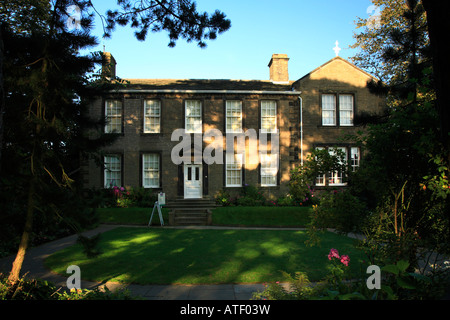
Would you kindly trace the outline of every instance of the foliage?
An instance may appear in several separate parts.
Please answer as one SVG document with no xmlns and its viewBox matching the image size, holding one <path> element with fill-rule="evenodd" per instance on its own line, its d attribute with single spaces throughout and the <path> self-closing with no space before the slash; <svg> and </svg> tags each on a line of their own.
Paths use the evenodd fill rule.
<svg viewBox="0 0 450 320">
<path fill-rule="evenodd" d="M 355 122 L 367 125 L 367 130 L 354 138 L 368 152 L 359 170 L 352 176 L 351 192 L 366 202 L 370 213 L 363 228 L 366 235 L 371 258 L 380 264 L 395 263 L 397 259 L 404 259 L 409 262 L 410 268 L 414 267 L 417 261 L 417 248 L 423 246 L 432 250 L 436 248 L 449 250 L 437 244 L 449 242 L 449 218 L 448 214 L 449 202 L 447 151 L 440 138 L 438 113 L 434 103 L 435 95 L 425 12 L 420 1 L 415 0 L 389 2 L 373 1 L 379 4 L 386 4 L 383 10 L 381 27 L 377 30 L 368 30 L 366 40 L 360 43 L 364 56 L 378 52 L 377 63 L 385 66 L 384 72 L 389 76 L 387 81 L 369 84 L 371 92 L 388 95 L 386 113 L 378 117 L 360 118 Z M 397 21 L 390 22 L 386 19 L 389 14 L 399 15 Z M 380 42 L 382 35 L 384 40 Z"/>
<path fill-rule="evenodd" d="M 217 205 L 224 206 L 229 206 L 232 204 L 231 199 L 230 193 L 227 190 L 223 189 L 217 192 L 215 196 L 215 201 Z"/>
<path fill-rule="evenodd" d="M 152 1 L 136 0 L 122 0 L 117 2 L 121 10 L 108 10 L 106 18 L 102 17 L 106 21 L 105 36 L 110 36 L 116 25 L 125 26 L 130 23 L 131 27 L 140 30 L 135 32 L 136 39 L 143 41 L 147 38 L 148 31 L 157 32 L 164 30 L 168 32 L 170 40 L 169 46 L 174 47 L 179 37 L 186 39 L 187 42 L 196 41 L 201 48 L 206 47 L 205 40 L 212 40 L 216 39 L 217 35 L 226 31 L 230 28 L 231 24 L 224 13 L 217 10 L 210 16 L 205 12 L 200 14 L 197 10 L 195 2 L 188 0 L 179 1 L 177 0 L 156 0 Z"/>
<path fill-rule="evenodd" d="M 315 284 L 310 283 L 306 274 L 298 272 L 295 277 L 288 275 L 289 282 L 283 285 L 278 282 L 264 283 L 265 289 L 261 292 L 255 292 L 252 299 L 263 300 L 413 300 L 438 299 L 442 297 L 444 291 L 436 289 L 437 282 L 433 281 L 430 277 L 408 271 L 409 263 L 405 260 L 400 260 L 395 263 L 386 265 L 380 269 L 383 275 L 382 280 L 381 289 L 368 289 L 365 279 L 349 279 L 346 274 L 349 258 L 345 255 L 339 256 L 337 249 L 331 249 L 328 257 L 330 264 L 328 267 L 329 272 L 323 280 Z"/>
<path fill-rule="evenodd" d="M 83 289 L 66 291 L 62 291 L 53 284 L 47 281 L 34 279 L 20 278 L 17 282 L 13 283 L 0 273 L 0 300 L 129 300 L 134 299 L 127 291 L 119 290 L 112 292 L 107 288 L 102 289 L 96 288 L 91 290 L 87 289 Z"/>
<path fill-rule="evenodd" d="M 310 205 L 316 203 L 314 198 L 315 194 L 315 190 L 312 184 L 312 180 L 307 171 L 305 166 L 298 166 L 290 171 L 289 192 L 293 200 L 301 205 Z"/>
<path fill-rule="evenodd" d="M 359 18 L 355 21 L 357 32 L 354 33 L 355 43 L 350 47 L 360 49 L 351 59 L 353 63 L 372 74 L 385 83 L 390 84 L 402 82 L 407 68 L 409 64 L 409 55 L 399 55 L 400 63 L 396 61 L 390 61 L 382 58 L 388 48 L 400 48 L 399 44 L 394 42 L 390 36 L 392 32 L 409 28 L 407 19 L 404 14 L 406 4 L 404 0 L 372 0 L 373 7 L 369 18 Z M 422 12 L 418 18 L 417 22 L 420 26 L 422 33 L 426 28 L 426 15 Z M 428 45 L 428 39 L 423 38 L 421 43 L 414 41 L 417 45 L 424 46 Z M 408 38 L 404 38 L 405 42 L 413 43 Z M 424 54 L 421 51 L 419 58 Z"/>
<path fill-rule="evenodd" d="M 238 198 L 237 196 L 236 199 L 236 205 L 241 206 L 258 206 L 263 205 L 266 201 L 266 200 L 261 191 L 256 187 L 246 184 L 241 188 Z"/>
<path fill-rule="evenodd" d="M 2 1 L 0 10 L 1 24 L 0 81 L 1 101 L 0 152 L 1 162 L 1 193 L 5 192 L 13 180 L 16 186 L 15 193 L 1 205 L 2 218 L 19 212 L 23 230 L 11 276 L 17 280 L 33 228 L 36 213 L 41 213 L 44 218 L 37 221 L 45 221 L 52 213 L 73 227 L 77 227 L 80 223 L 74 220 L 75 216 L 65 217 L 66 211 L 71 211 L 69 203 L 64 203 L 65 197 L 48 199 L 49 190 L 62 189 L 78 199 L 81 192 L 81 161 L 91 157 L 98 158 L 95 154 L 101 147 L 113 141 L 118 136 L 103 134 L 104 120 L 94 121 L 88 117 L 87 108 L 95 97 L 100 96 L 103 91 L 111 89 L 121 81 L 106 81 L 105 77 L 96 73 L 96 66 L 102 62 L 102 53 L 96 53 L 83 56 L 81 52 L 97 44 L 97 40 L 89 34 L 93 24 L 93 2 L 86 0 L 60 0 L 53 2 L 34 0 L 30 1 Z M 152 24 L 152 31 L 169 30 L 172 46 L 178 37 L 198 41 L 200 46 L 205 46 L 204 40 L 215 38 L 217 34 L 228 30 L 230 23 L 219 11 L 210 16 L 196 12 L 195 5 L 185 1 L 163 1 L 154 2 L 146 8 L 131 7 L 131 1 L 117 1 L 127 13 L 119 17 L 110 11 L 108 18 L 108 28 L 111 32 L 115 23 L 123 24 L 129 17 L 132 21 L 132 27 L 142 28 L 137 35 L 138 39 L 143 39 L 148 29 Z M 81 18 L 72 29 L 68 23 L 72 4 L 80 10 Z M 129 205 L 129 199 L 120 199 L 119 204 L 123 206 Z M 151 23 L 149 18 L 158 18 Z M 144 6 L 148 1 L 140 1 Z M 85 219 L 85 213 L 80 216 Z"/>
<path fill-rule="evenodd" d="M 263 291 L 254 292 L 252 299 L 257 300 L 307 300 L 313 295 L 314 289 L 311 285 L 307 275 L 302 272 L 296 272 L 294 276 L 285 272 L 282 273 L 286 279 L 289 286 L 289 290 L 278 281 L 276 282 L 265 283 L 263 284 L 265 288 Z"/>
<path fill-rule="evenodd" d="M 346 255 L 339 256 L 339 252 L 335 249 L 331 249 L 328 255 L 329 264 L 327 268 L 329 272 L 324 279 L 317 283 L 310 283 L 307 275 L 302 272 L 297 272 L 294 277 L 283 272 L 288 278 L 289 290 L 277 281 L 273 283 L 265 284 L 265 289 L 261 292 L 256 292 L 252 295 L 254 299 L 273 300 L 330 300 L 337 299 L 341 300 L 362 299 L 366 299 L 361 293 L 354 291 L 351 283 L 346 281 L 348 274 L 348 269 L 350 258 Z"/>
<path fill-rule="evenodd" d="M 15 191 L 1 206 L 14 207 L 14 212 L 20 212 L 22 221 L 22 236 L 20 240 L 18 253 L 10 276 L 17 279 L 29 241 L 38 227 L 44 227 L 44 235 L 59 224 L 51 224 L 52 221 L 65 221 L 64 229 L 68 227 L 75 230 L 89 218 L 89 211 L 80 199 L 80 160 L 87 155 L 95 152 L 100 147 L 114 139 L 100 134 L 96 137 L 86 135 L 87 130 L 96 130 L 101 128 L 103 121 L 92 121 L 87 116 L 86 110 L 91 101 L 101 90 L 111 86 L 103 84 L 102 79 L 95 80 L 89 75 L 95 72 L 95 67 L 101 62 L 100 55 L 81 56 L 79 52 L 96 44 L 96 39 L 89 35 L 91 17 L 85 16 L 80 22 L 81 30 L 69 30 L 66 24 L 68 15 L 66 11 L 71 2 L 60 0 L 50 5 L 39 1 L 33 1 L 34 5 L 42 6 L 32 12 L 42 12 L 41 16 L 35 16 L 38 20 L 34 23 L 21 26 L 21 19 L 2 25 L 2 41 L 5 49 L 2 54 L 4 82 L 2 84 L 7 94 L 4 101 L 4 131 L 1 132 L 3 140 L 1 175 L 3 179 L 0 186 L 4 192 L 11 188 L 11 181 L 14 181 Z M 19 18 L 22 11 L 21 7 L 8 6 Z M 77 1 L 82 8 L 87 1 Z M 56 235 L 60 234 L 59 230 L 54 230 Z"/>
<path fill-rule="evenodd" d="M 101 252 L 98 247 L 99 242 L 101 235 L 102 234 L 97 234 L 97 235 L 90 238 L 84 236 L 80 234 L 81 235 L 78 235 L 77 243 L 81 244 L 83 248 L 83 252 L 86 256 L 88 258 L 94 258 L 101 254 Z"/>
<path fill-rule="evenodd" d="M 141 187 L 135 188 L 129 186 L 125 187 L 119 187 L 115 186 L 109 189 L 99 188 L 101 189 L 89 189 L 85 190 L 85 197 L 91 207 L 96 208 L 148 208 L 152 207 L 157 199 L 157 194 L 154 190 Z"/>
<path fill-rule="evenodd" d="M 238 189 L 238 193 L 232 194 L 229 189 L 224 189 L 217 192 L 215 196 L 215 200 L 218 205 L 227 206 L 252 206 L 271 205 L 275 205 L 274 201 L 271 202 L 264 197 L 263 191 L 259 188 L 251 185 L 245 184 L 244 186 Z"/>
<path fill-rule="evenodd" d="M 308 227 L 309 238 L 307 242 L 308 245 L 318 245 L 320 242 L 319 232 L 329 228 L 335 229 L 338 232 L 344 234 L 359 232 L 367 216 L 367 209 L 365 203 L 357 197 L 353 195 L 347 190 L 342 190 L 338 191 L 334 190 L 326 193 L 322 193 L 318 205 L 313 205 L 313 210 L 311 214 L 311 221 Z"/>
</svg>

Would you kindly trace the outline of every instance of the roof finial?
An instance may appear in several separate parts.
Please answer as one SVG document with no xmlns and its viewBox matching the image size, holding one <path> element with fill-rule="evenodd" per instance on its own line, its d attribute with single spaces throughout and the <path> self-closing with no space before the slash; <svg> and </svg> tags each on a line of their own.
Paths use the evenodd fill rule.
<svg viewBox="0 0 450 320">
<path fill-rule="evenodd" d="M 336 57 L 339 56 L 339 51 L 340 53 L 341 49 L 338 45 L 339 45 L 339 42 L 337 41 L 335 42 L 336 46 L 332 49 L 335 51 Z"/>
</svg>

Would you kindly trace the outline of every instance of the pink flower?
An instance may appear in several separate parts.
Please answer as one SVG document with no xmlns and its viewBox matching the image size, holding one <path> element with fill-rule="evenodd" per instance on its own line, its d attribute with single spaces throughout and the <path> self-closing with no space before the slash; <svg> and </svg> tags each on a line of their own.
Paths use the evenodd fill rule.
<svg viewBox="0 0 450 320">
<path fill-rule="evenodd" d="M 341 261 L 340 259 L 341 263 L 342 263 L 346 266 L 348 266 L 348 265 L 350 261 L 350 259 L 348 255 L 342 255 L 341 257 Z"/>
<path fill-rule="evenodd" d="M 331 260 L 333 259 L 331 258 L 337 258 L 337 259 L 341 258 L 339 256 L 338 250 L 337 249 L 333 249 L 333 247 L 330 251 L 330 253 L 328 255 L 328 259 Z"/>
</svg>

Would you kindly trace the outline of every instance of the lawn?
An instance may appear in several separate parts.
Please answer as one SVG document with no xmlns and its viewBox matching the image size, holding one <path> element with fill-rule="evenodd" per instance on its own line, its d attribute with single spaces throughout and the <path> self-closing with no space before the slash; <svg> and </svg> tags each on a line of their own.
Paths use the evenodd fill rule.
<svg viewBox="0 0 450 320">
<path fill-rule="evenodd" d="M 339 252 L 351 256 L 350 269 L 355 273 L 359 272 L 359 262 L 364 256 L 355 248 L 352 239 L 332 233 L 325 233 L 320 247 L 308 247 L 303 243 L 307 238 L 306 231 L 278 230 L 209 230 L 167 229 L 140 227 L 120 227 L 101 235 L 100 249 L 103 253 L 99 257 L 91 259 L 86 258 L 78 244 L 55 253 L 46 259 L 45 265 L 54 271 L 66 276 L 66 268 L 70 265 L 78 265 L 81 269 L 82 279 L 101 282 L 108 281 L 143 284 L 206 284 L 229 283 L 260 283 L 270 281 L 284 281 L 281 270 L 292 274 L 297 271 L 306 272 L 312 281 L 321 280 L 327 273 L 327 266 L 329 262 L 327 258 L 330 248 L 337 248 Z"/>
<path fill-rule="evenodd" d="M 219 207 L 213 210 L 212 218 L 214 225 L 229 225 L 252 226 L 306 226 L 310 220 L 311 207 L 266 207 L 268 206 L 252 207 L 230 206 L 228 207 Z M 149 221 L 153 208 L 135 208 L 101 208 L 97 209 L 101 223 L 147 225 Z M 156 209 L 152 222 L 153 226 L 160 224 L 158 215 Z M 167 225 L 168 221 L 168 209 L 163 208 L 162 212 L 164 221 Z"/>
</svg>

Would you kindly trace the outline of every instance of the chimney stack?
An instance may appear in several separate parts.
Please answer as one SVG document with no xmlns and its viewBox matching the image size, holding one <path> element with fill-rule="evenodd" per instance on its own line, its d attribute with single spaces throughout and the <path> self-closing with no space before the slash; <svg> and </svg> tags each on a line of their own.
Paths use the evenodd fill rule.
<svg viewBox="0 0 450 320">
<path fill-rule="evenodd" d="M 269 66 L 270 70 L 270 80 L 275 83 L 289 83 L 288 64 L 289 59 L 287 55 L 288 54 L 273 54 L 268 66 Z"/>
<path fill-rule="evenodd" d="M 103 52 L 102 71 L 102 76 L 106 77 L 107 78 L 114 79 L 116 76 L 116 61 L 110 52 Z"/>
</svg>

